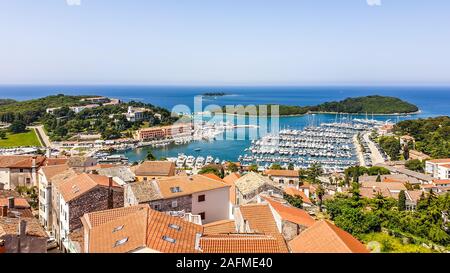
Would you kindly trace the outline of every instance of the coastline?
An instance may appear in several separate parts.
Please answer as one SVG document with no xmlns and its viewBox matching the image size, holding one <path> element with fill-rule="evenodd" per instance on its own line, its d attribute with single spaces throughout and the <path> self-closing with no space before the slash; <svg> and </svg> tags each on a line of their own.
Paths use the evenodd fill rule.
<svg viewBox="0 0 450 273">
<path fill-rule="evenodd" d="M 334 112 L 329 112 L 315 111 L 311 111 L 304 114 L 281 115 L 275 115 L 272 117 L 296 117 L 309 115 L 316 114 L 334 114 L 353 115 L 366 115 L 366 113 L 354 113 Z M 370 116 L 396 116 L 413 115 L 417 115 L 422 113 L 422 112 L 419 108 L 419 110 L 415 112 L 405 113 L 399 113 L 379 114 L 381 113 L 375 114 L 370 114 Z M 258 117 L 258 115 L 245 115 L 234 113 L 233 114 L 229 113 L 225 113 L 221 112 L 222 113 L 215 112 L 211 112 L 211 114 L 217 114 L 233 116 L 254 117 Z"/>
</svg>

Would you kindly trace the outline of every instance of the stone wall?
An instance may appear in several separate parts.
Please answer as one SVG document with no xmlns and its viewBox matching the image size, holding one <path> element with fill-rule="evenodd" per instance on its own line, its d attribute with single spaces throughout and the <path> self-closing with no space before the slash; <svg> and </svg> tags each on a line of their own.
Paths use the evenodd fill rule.
<svg viewBox="0 0 450 273">
<path fill-rule="evenodd" d="M 181 196 L 176 198 L 166 199 L 156 201 L 152 201 L 148 203 L 151 207 L 152 209 L 156 209 L 156 206 L 160 206 L 158 210 L 163 212 L 172 211 L 183 211 L 183 210 L 187 213 L 192 212 L 192 197 L 193 196 L 190 195 L 186 196 Z M 177 201 L 178 205 L 175 209 L 171 206 L 173 201 Z"/>
<path fill-rule="evenodd" d="M 111 198 L 110 197 L 110 190 L 108 187 L 98 186 L 97 187 L 77 198 L 69 202 L 69 230 L 72 231 L 79 228 L 82 228 L 82 223 L 80 219 L 85 213 L 87 213 L 115 208 L 119 208 L 124 206 L 124 193 L 123 188 L 113 188 Z"/>
<path fill-rule="evenodd" d="M 295 238 L 297 236 L 307 228 L 306 226 L 296 224 L 289 221 L 283 220 L 282 223 L 282 234 L 286 241 L 288 242 Z"/>
</svg>

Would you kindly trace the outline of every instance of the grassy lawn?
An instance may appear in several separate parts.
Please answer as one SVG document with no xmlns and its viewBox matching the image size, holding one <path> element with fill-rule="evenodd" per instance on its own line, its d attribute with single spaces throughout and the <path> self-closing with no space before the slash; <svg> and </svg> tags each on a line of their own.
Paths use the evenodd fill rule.
<svg viewBox="0 0 450 273">
<path fill-rule="evenodd" d="M 3 148 L 7 148 L 25 146 L 41 146 L 40 142 L 34 130 L 29 130 L 29 131 L 25 133 L 15 134 L 7 133 L 6 139 L 0 139 L 0 147 Z"/>
</svg>

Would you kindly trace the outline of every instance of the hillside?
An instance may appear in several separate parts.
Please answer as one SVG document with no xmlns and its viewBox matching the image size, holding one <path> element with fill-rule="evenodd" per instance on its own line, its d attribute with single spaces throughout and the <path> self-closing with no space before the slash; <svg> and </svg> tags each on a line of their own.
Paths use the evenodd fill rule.
<svg viewBox="0 0 450 273">
<path fill-rule="evenodd" d="M 413 113 L 419 111 L 418 107 L 412 104 L 395 97 L 375 96 L 368 96 L 364 97 L 348 98 L 342 101 L 327 102 L 316 106 L 302 106 L 280 105 L 279 108 L 279 116 L 301 115 L 313 112 L 336 113 L 365 114 L 385 114 L 408 113 Z M 271 115 L 271 108 L 268 104 L 268 114 Z M 225 112 L 225 107 L 221 110 Z M 258 111 L 259 113 L 259 106 Z"/>
<path fill-rule="evenodd" d="M 86 104 L 81 102 L 80 100 L 90 96 L 68 96 L 60 94 L 62 95 L 57 95 L 36 99 L 24 101 L 19 101 L 3 100 L 8 103 L 0 104 L 0 121 L 7 122 L 12 122 L 18 119 L 22 120 L 29 124 L 38 120 L 45 115 L 47 108 L 51 108 L 67 106 L 81 105 Z"/>
<path fill-rule="evenodd" d="M 396 134 L 401 135 L 409 135 L 415 138 L 416 142 L 416 149 L 429 155 L 434 158 L 446 158 L 450 157 L 450 117 L 446 116 L 441 117 L 431 118 L 426 119 L 410 120 L 399 122 L 394 128 Z"/>
<path fill-rule="evenodd" d="M 321 104 L 317 106 L 310 107 L 310 111 L 325 112 L 352 113 L 386 114 L 405 113 L 411 113 L 416 112 L 419 110 L 417 106 L 394 97 L 380 96 L 367 96 L 365 97 L 348 98 L 342 101 L 336 102 L 329 102 Z"/>
</svg>

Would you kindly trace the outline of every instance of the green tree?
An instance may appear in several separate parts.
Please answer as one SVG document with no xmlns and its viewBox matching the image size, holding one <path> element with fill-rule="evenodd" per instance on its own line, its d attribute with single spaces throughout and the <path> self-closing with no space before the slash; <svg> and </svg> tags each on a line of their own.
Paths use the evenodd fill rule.
<svg viewBox="0 0 450 273">
<path fill-rule="evenodd" d="M 398 207 L 399 211 L 405 211 L 406 209 L 406 195 L 404 190 L 401 190 L 398 196 Z"/>
<path fill-rule="evenodd" d="M 410 160 L 405 163 L 405 167 L 410 170 L 420 172 L 424 172 L 425 165 L 424 162 L 421 161 L 417 159 L 413 159 L 415 160 Z"/>
<path fill-rule="evenodd" d="M 6 132 L 2 130 L 0 130 L 0 139 L 6 139 Z"/>
<path fill-rule="evenodd" d="M 294 207 L 298 208 L 302 208 L 303 206 L 303 200 L 301 196 L 294 196 L 286 194 L 284 194 L 283 198 L 291 205 Z"/>
<path fill-rule="evenodd" d="M 24 121 L 20 120 L 16 120 L 10 125 L 9 130 L 13 133 L 15 134 L 22 133 L 26 132 L 26 125 Z"/>
<path fill-rule="evenodd" d="M 289 170 L 294 170 L 294 164 L 290 163 L 289 162 L 288 169 Z"/>
<path fill-rule="evenodd" d="M 146 156 L 146 160 L 149 161 L 156 161 L 156 157 L 153 155 L 152 151 L 148 151 Z"/>
<path fill-rule="evenodd" d="M 403 156 L 405 160 L 409 160 L 410 155 L 409 152 L 409 147 L 407 143 L 403 146 Z"/>
<path fill-rule="evenodd" d="M 231 162 L 229 162 L 228 166 L 227 170 L 228 168 L 228 171 L 233 172 L 231 173 L 238 172 L 238 167 L 235 163 Z"/>
<path fill-rule="evenodd" d="M 250 172 L 258 172 L 258 166 L 259 165 L 253 164 L 249 166 L 248 169 Z"/>
<path fill-rule="evenodd" d="M 381 147 L 391 159 L 392 160 L 397 160 L 399 159 L 399 155 L 401 148 L 400 141 L 395 137 L 389 137 L 385 136 L 380 138 L 379 143 Z"/>
<path fill-rule="evenodd" d="M 282 168 L 280 164 L 277 164 L 275 163 L 271 165 L 270 169 L 273 170 L 282 170 Z"/>
<path fill-rule="evenodd" d="M 376 182 L 383 182 L 381 180 L 381 176 L 382 175 L 378 174 L 376 180 Z"/>
<path fill-rule="evenodd" d="M 319 207 L 319 211 L 322 212 L 323 197 L 325 194 L 325 190 L 321 184 L 320 183 L 316 191 L 316 194 L 318 198 L 319 204 L 318 202 Z"/>
<path fill-rule="evenodd" d="M 323 170 L 321 164 L 319 163 L 314 163 L 308 168 L 307 173 L 308 180 L 312 183 L 317 183 L 319 182 L 317 178 L 323 174 Z"/>
<path fill-rule="evenodd" d="M 206 174 L 210 173 L 214 174 L 219 177 L 222 178 L 223 178 L 223 176 L 221 172 L 218 168 L 211 166 L 205 166 L 197 173 L 202 174 Z"/>
</svg>

